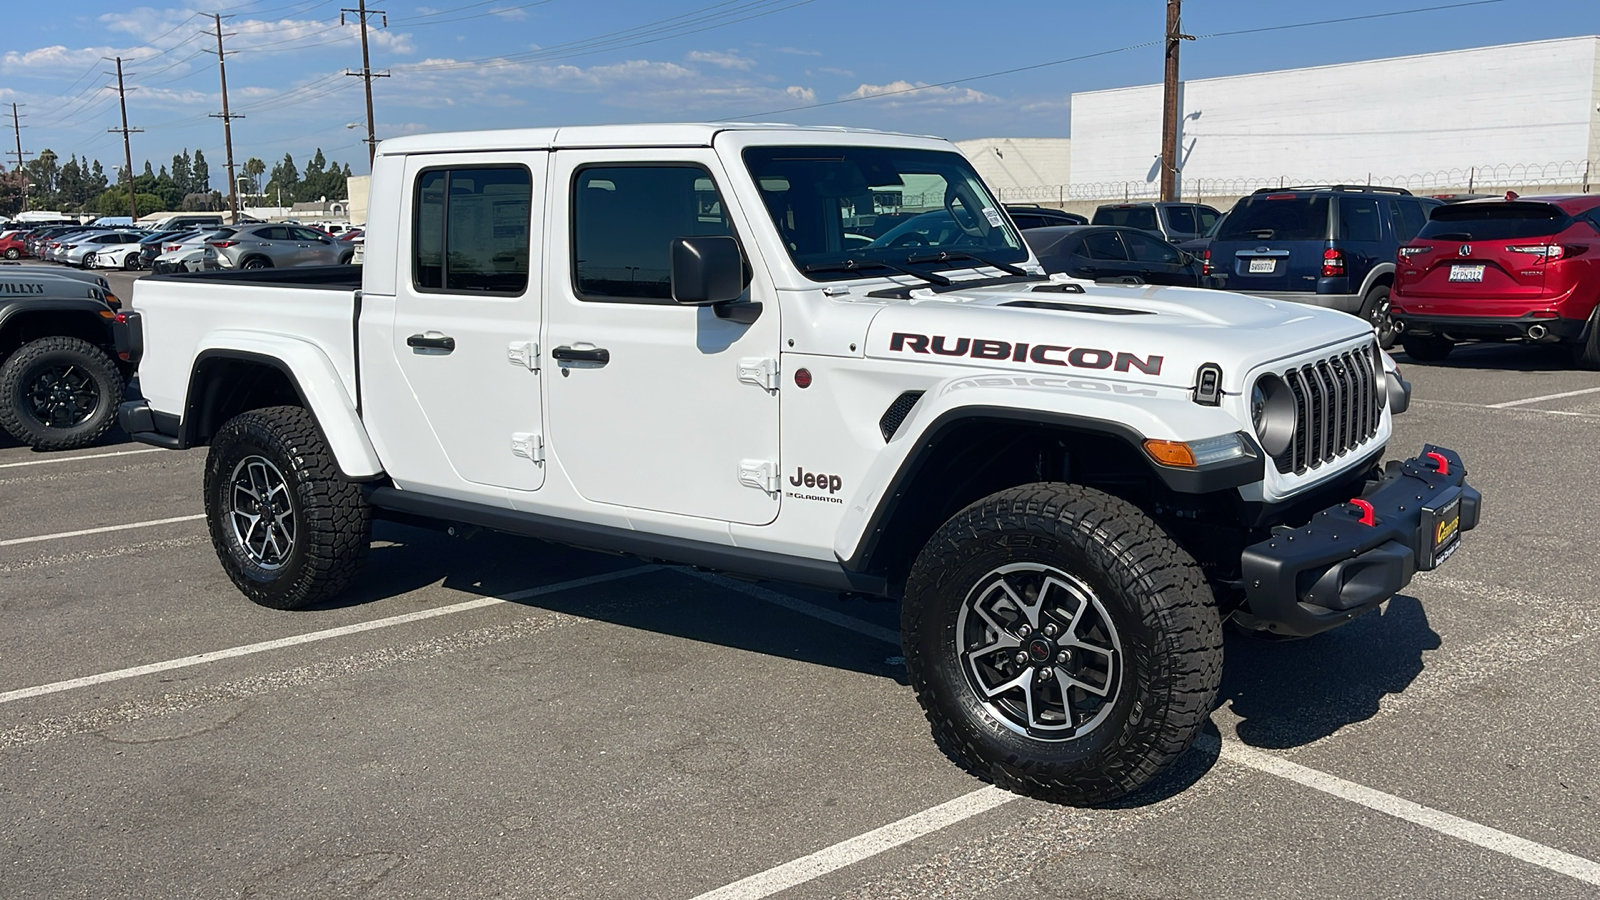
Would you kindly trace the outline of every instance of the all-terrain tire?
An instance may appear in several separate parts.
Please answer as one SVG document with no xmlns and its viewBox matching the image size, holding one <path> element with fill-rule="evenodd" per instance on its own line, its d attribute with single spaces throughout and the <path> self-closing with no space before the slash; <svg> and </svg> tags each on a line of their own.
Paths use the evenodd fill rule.
<svg viewBox="0 0 1600 900">
<path fill-rule="evenodd" d="M 1152 521 L 1128 502 L 1091 489 L 1062 483 L 1037 483 L 1002 491 L 973 504 L 945 523 L 922 550 L 908 578 L 902 610 L 902 637 L 908 672 L 939 746 L 965 769 L 1002 787 L 1046 801 L 1088 806 L 1113 801 L 1149 783 L 1186 750 L 1211 712 L 1222 674 L 1222 634 L 1218 611 L 1198 565 Z M 974 681 L 974 646 L 988 646 L 958 626 L 958 619 L 971 626 L 972 600 L 997 572 L 1032 565 L 1063 573 L 1096 600 L 1120 638 L 1118 685 L 1092 727 L 1064 739 L 1058 734 L 1040 738 L 1031 726 L 1034 707 L 1027 706 L 1030 726 L 1020 729 L 992 701 L 986 703 Z M 1032 652 L 1034 638 L 1023 638 L 1020 654 Z"/>
<path fill-rule="evenodd" d="M 298 609 L 324 602 L 341 593 L 359 570 L 368 553 L 371 529 L 370 510 L 358 486 L 343 477 L 308 411 L 298 407 L 279 406 L 245 412 L 226 423 L 211 441 L 204 477 L 205 506 L 212 543 L 224 569 L 237 588 L 256 604 L 275 609 Z M 290 523 L 288 547 L 275 559 L 251 549 L 259 532 L 251 532 L 250 515 L 281 525 L 287 517 Z M 239 489 L 240 478 L 262 498 L 276 491 L 271 515 Z M 281 491 L 271 485 L 274 479 L 282 483 Z M 258 471 L 263 478 L 250 481 Z"/>
<path fill-rule="evenodd" d="M 1385 350 L 1392 349 L 1398 336 L 1395 323 L 1390 312 L 1391 290 L 1388 286 L 1377 286 L 1364 299 L 1360 314 L 1373 328 L 1381 348 Z"/>
<path fill-rule="evenodd" d="M 1419 362 L 1438 362 L 1448 358 L 1456 344 L 1447 338 L 1435 336 L 1401 338 L 1402 346 L 1406 354 L 1412 359 Z"/>
<path fill-rule="evenodd" d="M 37 450 L 50 451 L 76 449 L 91 445 L 102 438 L 115 424 L 117 409 L 124 396 L 125 383 L 121 372 L 108 354 L 97 346 L 79 338 L 64 336 L 51 336 L 30 341 L 12 354 L 0 368 L 0 426 L 13 437 Z M 84 404 L 90 408 L 81 420 L 74 416 L 54 421 L 43 418 L 32 403 L 40 378 L 52 371 L 62 372 L 63 376 L 81 385 Z"/>
</svg>

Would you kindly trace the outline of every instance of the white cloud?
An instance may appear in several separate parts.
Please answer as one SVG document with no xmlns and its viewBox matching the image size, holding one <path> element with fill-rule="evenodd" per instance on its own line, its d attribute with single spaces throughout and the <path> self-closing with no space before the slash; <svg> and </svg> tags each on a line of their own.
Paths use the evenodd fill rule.
<svg viewBox="0 0 1600 900">
<path fill-rule="evenodd" d="M 732 69 L 744 71 L 752 69 L 756 64 L 755 60 L 730 52 L 726 53 L 713 51 L 691 51 L 687 56 L 688 61 L 705 63 L 726 69 Z"/>
<path fill-rule="evenodd" d="M 841 99 L 862 99 L 874 97 L 888 97 L 884 105 L 895 106 L 912 104 L 950 106 L 958 106 L 992 102 L 998 102 L 998 98 L 970 88 L 930 86 L 922 82 L 913 83 L 901 80 L 880 85 L 862 84 Z"/>
<path fill-rule="evenodd" d="M 73 49 L 60 45 L 54 45 L 24 52 L 8 51 L 0 59 L 0 71 L 12 73 L 61 74 L 60 69 L 80 69 L 98 62 L 104 57 L 117 55 L 118 51 L 110 47 L 92 47 Z"/>
</svg>

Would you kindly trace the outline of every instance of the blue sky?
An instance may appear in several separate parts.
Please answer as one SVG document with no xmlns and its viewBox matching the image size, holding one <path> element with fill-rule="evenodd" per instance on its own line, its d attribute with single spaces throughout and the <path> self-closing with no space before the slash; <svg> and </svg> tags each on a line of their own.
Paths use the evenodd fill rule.
<svg viewBox="0 0 1600 900">
<path fill-rule="evenodd" d="M 1019 0 L 981 4 L 940 0 L 408 0 L 374 1 L 389 21 L 372 32 L 372 66 L 393 76 L 374 83 L 378 137 L 442 130 L 615 122 L 746 118 L 877 127 L 948 136 L 1066 136 L 1071 92 L 1157 82 L 1162 69 L 1159 44 L 1012 74 L 908 92 L 908 88 L 1158 41 L 1164 28 L 1165 0 Z M 203 148 L 220 188 L 224 155 L 217 70 L 209 12 L 225 13 L 231 97 L 236 161 L 257 155 L 271 165 L 289 151 L 302 164 L 316 147 L 364 172 L 364 104 L 359 80 L 342 74 L 360 66 L 360 45 L 354 24 L 339 25 L 341 0 L 257 0 L 220 7 L 81 1 L 63 6 L 30 3 L 27 15 L 10 17 L 0 61 L 0 97 L 7 127 L 0 148 L 11 150 L 9 103 L 23 103 L 23 149 L 100 159 L 109 170 L 121 163 L 118 110 L 102 56 L 125 56 L 130 125 L 146 129 L 132 137 L 135 166 L 147 158 L 158 165 L 185 148 Z M 1207 37 L 1184 46 L 1184 78 L 1197 78 L 1532 40 L 1600 33 L 1600 3 L 1595 0 L 1505 0 L 1484 5 L 1252 35 Z M 1336 4 L 1282 0 L 1186 0 L 1184 30 L 1201 35 L 1441 5 L 1454 0 L 1344 0 Z"/>
</svg>

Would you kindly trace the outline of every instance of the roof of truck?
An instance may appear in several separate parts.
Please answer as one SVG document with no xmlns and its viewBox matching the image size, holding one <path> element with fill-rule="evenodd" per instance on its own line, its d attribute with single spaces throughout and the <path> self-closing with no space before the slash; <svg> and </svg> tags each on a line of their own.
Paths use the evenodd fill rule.
<svg viewBox="0 0 1600 900">
<path fill-rule="evenodd" d="M 548 149 L 635 147 L 708 147 L 717 133 L 728 131 L 778 131 L 817 134 L 854 134 L 928 138 L 924 135 L 908 135 L 885 131 L 837 126 L 799 126 L 788 123 L 684 123 L 582 126 L 437 133 L 388 139 L 379 144 L 378 155 L 395 155 L 474 150 Z"/>
</svg>

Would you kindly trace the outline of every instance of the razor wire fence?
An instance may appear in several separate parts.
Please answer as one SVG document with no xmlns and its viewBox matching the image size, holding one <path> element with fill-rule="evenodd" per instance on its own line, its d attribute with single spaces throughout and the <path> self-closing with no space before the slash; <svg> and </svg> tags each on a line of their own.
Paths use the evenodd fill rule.
<svg viewBox="0 0 1600 900">
<path fill-rule="evenodd" d="M 1491 164 L 1479 166 L 1453 167 L 1405 175 L 1387 175 L 1370 172 L 1344 174 L 1343 178 L 1323 175 L 1283 175 L 1267 177 L 1187 178 L 1180 180 L 1182 198 L 1241 196 L 1262 189 L 1285 188 L 1301 185 L 1363 185 L 1404 188 L 1411 191 L 1452 189 L 1473 193 L 1483 189 L 1546 186 L 1580 187 L 1583 192 L 1590 191 L 1591 173 L 1600 174 L 1600 165 L 1590 160 L 1524 164 Z M 996 190 L 1003 202 L 1129 201 L 1159 199 L 1160 187 L 1156 181 L 1130 180 L 1005 187 Z"/>
</svg>

